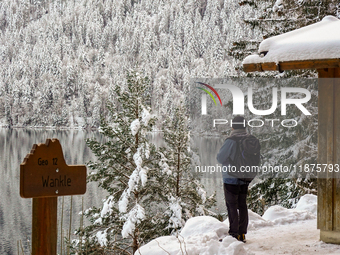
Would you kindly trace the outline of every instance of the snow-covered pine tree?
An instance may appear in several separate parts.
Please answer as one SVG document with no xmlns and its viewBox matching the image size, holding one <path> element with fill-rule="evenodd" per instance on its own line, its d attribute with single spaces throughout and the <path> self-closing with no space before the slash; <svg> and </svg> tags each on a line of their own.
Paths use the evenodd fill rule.
<svg viewBox="0 0 340 255">
<path fill-rule="evenodd" d="M 193 152 L 190 148 L 190 137 L 188 127 L 188 119 L 185 108 L 182 103 L 174 111 L 173 116 L 167 118 L 163 124 L 163 136 L 166 146 L 159 149 L 161 157 L 159 164 L 167 176 L 163 187 L 168 197 L 169 202 L 167 214 L 169 222 L 169 230 L 177 230 L 183 227 L 185 221 L 194 216 L 207 215 L 211 215 L 215 214 L 208 210 L 211 207 L 215 204 L 215 193 L 208 197 L 205 190 L 198 177 L 193 175 L 191 161 Z"/>
<path fill-rule="evenodd" d="M 158 166 L 159 156 L 156 152 L 156 147 L 148 141 L 147 132 L 151 131 L 156 119 L 150 112 L 150 97 L 148 80 L 136 72 L 130 72 L 127 76 L 127 87 L 116 86 L 114 90 L 116 95 L 116 103 L 109 106 L 110 117 L 101 120 L 101 132 L 107 140 L 102 144 L 93 139 L 86 142 L 97 157 L 98 161 L 88 163 L 92 171 L 89 176 L 89 181 L 95 181 L 109 193 L 101 208 L 92 207 L 84 212 L 92 224 L 84 229 L 78 229 L 79 241 L 71 243 L 74 251 L 83 250 L 90 254 L 97 254 L 102 251 L 114 254 L 134 254 L 140 245 L 158 236 L 168 233 L 164 217 L 166 206 L 162 206 L 166 198 L 164 187 L 164 175 Z"/>
<path fill-rule="evenodd" d="M 169 115 L 176 104 L 172 98 L 172 93 L 181 93 L 188 88 L 190 77 L 220 77 L 232 73 L 233 59 L 225 54 L 234 37 L 252 32 L 239 25 L 243 13 L 237 12 L 240 8 L 236 0 L 214 0 L 134 1 L 124 0 L 106 1 L 88 0 L 66 1 L 23 1 L 1 0 L 0 5 L 0 39 L 4 42 L 0 47 L 0 53 L 2 61 L 0 88 L 1 92 L 0 103 L 0 123 L 5 125 L 20 126 L 60 126 L 97 127 L 98 121 L 92 121 L 97 114 L 92 112 L 104 112 L 109 89 L 113 80 L 117 85 L 125 79 L 124 70 L 135 67 L 136 63 L 150 78 L 153 94 L 152 103 L 154 112 L 158 113 L 159 127 L 163 117 Z M 58 119 L 52 114 L 60 111 L 60 104 L 65 108 L 65 112 L 72 112 L 72 102 L 76 100 L 78 105 L 84 105 L 83 110 L 75 111 L 73 117 L 67 114 Z M 39 100 L 49 97 L 51 90 L 53 101 L 48 111 L 39 111 Z M 93 93 L 97 82 L 100 86 L 101 93 L 95 97 Z M 19 93 L 22 100 L 13 99 Z M 7 97 L 11 105 L 6 104 Z M 101 100 L 101 107 L 96 103 Z M 16 86 L 20 88 L 20 92 L 16 90 Z"/>
</svg>

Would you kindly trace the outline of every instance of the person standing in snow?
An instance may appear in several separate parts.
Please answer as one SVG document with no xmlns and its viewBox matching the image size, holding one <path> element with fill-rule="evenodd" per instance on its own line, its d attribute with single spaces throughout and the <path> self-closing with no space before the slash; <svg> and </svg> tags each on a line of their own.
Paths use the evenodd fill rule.
<svg viewBox="0 0 340 255">
<path fill-rule="evenodd" d="M 223 178 L 224 192 L 227 209 L 228 213 L 229 225 L 229 234 L 240 241 L 246 242 L 245 235 L 247 234 L 248 220 L 248 211 L 246 201 L 248 190 L 249 182 L 244 181 L 230 175 L 227 171 L 223 171 Z M 246 130 L 246 123 L 245 119 L 241 116 L 236 116 L 232 121 L 232 130 L 229 137 L 225 141 L 220 150 L 217 156 L 217 161 L 221 164 L 223 168 L 232 166 L 232 162 L 234 161 L 237 151 L 237 142 L 234 140 L 241 139 L 247 135 Z"/>
</svg>

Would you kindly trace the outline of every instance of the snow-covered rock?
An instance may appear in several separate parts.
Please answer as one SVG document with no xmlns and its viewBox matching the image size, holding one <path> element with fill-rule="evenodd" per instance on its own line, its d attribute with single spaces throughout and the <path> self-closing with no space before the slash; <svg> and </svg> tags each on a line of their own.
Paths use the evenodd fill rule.
<svg viewBox="0 0 340 255">
<path fill-rule="evenodd" d="M 296 210 L 305 210 L 315 215 L 317 214 L 317 196 L 312 194 L 307 194 L 303 196 L 302 196 L 298 202 L 296 206 Z"/>
<path fill-rule="evenodd" d="M 242 255 L 248 254 L 244 248 L 244 244 L 229 236 L 228 235 L 228 225 L 225 224 L 210 216 L 198 216 L 188 220 L 178 237 L 174 236 L 159 237 L 153 240 L 139 249 L 135 254 L 146 255 L 180 255 L 184 254 L 189 255 Z"/>
<path fill-rule="evenodd" d="M 138 255 L 138 254 L 145 255 L 163 255 L 161 254 L 168 255 L 177 255 L 179 250 L 180 250 L 181 244 L 175 236 L 163 236 L 155 239 L 140 248 L 135 254 Z"/>
<path fill-rule="evenodd" d="M 312 219 L 316 218 L 317 208 L 317 196 L 311 194 L 307 194 L 302 196 L 297 204 L 296 208 L 292 209 L 288 209 L 278 205 L 273 206 L 267 209 L 262 218 L 266 220 L 271 221 L 275 224 L 287 224 L 298 221 Z"/>
<path fill-rule="evenodd" d="M 202 236 L 211 233 L 216 236 L 216 240 L 220 239 L 228 235 L 229 230 L 227 225 L 213 217 L 209 216 L 197 216 L 199 217 L 194 217 L 188 220 L 185 225 L 180 234 L 182 237 L 187 238 L 191 236 Z"/>
<path fill-rule="evenodd" d="M 267 220 L 271 221 L 275 224 L 289 224 L 298 221 L 306 220 L 315 218 L 315 215 L 305 210 L 289 209 L 283 207 L 278 205 L 276 205 L 267 209 L 263 216 L 264 219 Z"/>
<path fill-rule="evenodd" d="M 272 226 L 273 224 L 273 222 L 267 220 L 262 217 L 256 213 L 250 210 L 248 210 L 248 215 L 249 219 L 248 230 L 252 230 L 258 228 L 259 228 L 267 226 Z"/>
<path fill-rule="evenodd" d="M 188 241 L 182 237 L 168 236 L 164 236 L 156 239 L 141 247 L 135 254 L 136 255 L 185 255 L 244 255 L 248 254 L 244 248 L 244 244 L 240 242 L 229 236 L 225 237 L 222 241 L 210 240 L 204 243 L 192 242 Z"/>
</svg>

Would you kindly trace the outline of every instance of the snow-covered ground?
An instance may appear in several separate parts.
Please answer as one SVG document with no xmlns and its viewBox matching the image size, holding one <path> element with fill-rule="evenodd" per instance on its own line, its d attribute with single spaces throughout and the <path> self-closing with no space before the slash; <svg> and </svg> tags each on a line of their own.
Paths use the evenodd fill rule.
<svg viewBox="0 0 340 255">
<path fill-rule="evenodd" d="M 319 240 L 319 231 L 316 226 L 316 211 L 317 197 L 313 195 L 305 195 L 300 200 L 295 209 L 287 209 L 280 206 L 275 206 L 271 207 L 261 216 L 249 210 L 249 222 L 247 238 L 247 243 L 243 243 L 236 240 L 228 235 L 228 220 L 221 222 L 212 217 L 206 216 L 195 217 L 188 220 L 179 236 L 164 236 L 156 239 L 141 247 L 136 253 L 142 255 L 215 255 L 276 254 L 340 254 L 340 245 L 327 244 Z"/>
</svg>

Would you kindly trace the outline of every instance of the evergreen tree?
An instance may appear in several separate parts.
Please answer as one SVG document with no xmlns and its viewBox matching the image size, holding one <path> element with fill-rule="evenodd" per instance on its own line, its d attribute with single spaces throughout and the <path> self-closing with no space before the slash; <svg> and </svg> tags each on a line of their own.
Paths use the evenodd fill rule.
<svg viewBox="0 0 340 255">
<path fill-rule="evenodd" d="M 109 193 L 101 208 L 92 207 L 83 213 L 90 220 L 91 225 L 77 231 L 79 239 L 70 244 L 74 252 L 85 251 L 89 254 L 107 253 L 111 254 L 133 254 L 143 244 L 159 236 L 170 234 L 177 230 L 180 230 L 188 218 L 199 215 L 214 214 L 208 210 L 215 202 L 214 195 L 207 197 L 203 187 L 191 172 L 191 152 L 189 148 L 189 140 L 188 121 L 183 107 L 179 107 L 175 112 L 172 118 L 167 118 L 164 124 L 164 140 L 167 146 L 157 149 L 149 140 L 148 134 L 152 129 L 156 119 L 150 112 L 150 97 L 148 81 L 137 73 L 132 72 L 127 75 L 127 87 L 116 86 L 114 90 L 116 95 L 116 102 L 108 106 L 110 114 L 107 118 L 101 120 L 101 132 L 107 140 L 103 145 L 93 139 L 86 142 L 97 157 L 99 161 L 88 163 L 91 170 L 88 181 L 95 181 Z"/>
<path fill-rule="evenodd" d="M 133 254 L 143 242 L 147 242 L 155 237 L 166 233 L 163 227 L 164 223 L 164 208 L 160 205 L 165 196 L 162 186 L 162 174 L 155 162 L 158 162 L 155 146 L 147 140 L 147 132 L 151 131 L 156 119 L 150 114 L 150 107 L 146 104 L 150 96 L 148 89 L 148 80 L 133 72 L 128 74 L 126 89 L 116 85 L 115 92 L 117 102 L 109 106 L 110 116 L 106 119 L 101 119 L 101 131 L 108 141 L 102 144 L 95 140 L 88 140 L 87 144 L 98 158 L 98 162 L 90 162 L 89 166 L 92 171 L 89 177 L 89 181 L 95 181 L 110 194 L 105 200 L 102 208 L 91 208 L 85 211 L 85 216 L 89 218 L 92 224 L 83 230 L 80 229 L 78 233 L 83 242 L 78 245 L 73 244 L 75 250 L 92 251 L 87 254 L 98 254 L 98 252 L 113 252 L 113 254 Z"/>
<path fill-rule="evenodd" d="M 167 177 L 163 187 L 168 195 L 169 204 L 168 205 L 169 228 L 172 229 L 177 230 L 183 227 L 186 220 L 194 216 L 207 215 L 215 215 L 208 210 L 215 202 L 214 194 L 208 197 L 202 185 L 197 177 L 192 174 L 192 152 L 189 145 L 190 141 L 190 136 L 188 128 L 188 118 L 184 107 L 181 105 L 174 110 L 173 116 L 166 119 L 163 124 L 163 137 L 167 147 L 161 147 L 160 150 L 161 159 L 159 164 L 167 175 Z"/>
</svg>

